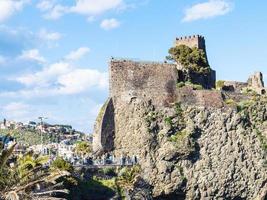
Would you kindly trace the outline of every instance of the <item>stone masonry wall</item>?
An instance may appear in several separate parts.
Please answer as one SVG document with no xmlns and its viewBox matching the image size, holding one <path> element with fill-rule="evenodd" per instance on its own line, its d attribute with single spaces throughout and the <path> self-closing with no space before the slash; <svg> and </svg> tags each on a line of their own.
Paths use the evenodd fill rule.
<svg viewBox="0 0 267 200">
<path fill-rule="evenodd" d="M 148 100 L 152 100 L 154 105 L 165 106 L 169 104 L 174 102 L 175 98 L 175 94 L 177 79 L 178 74 L 177 73 L 176 65 L 174 64 L 163 63 L 149 62 L 138 62 L 126 60 L 112 60 L 110 63 L 110 95 L 114 100 L 115 105 L 117 101 L 122 102 L 129 103 L 133 101 Z"/>
<path fill-rule="evenodd" d="M 175 46 L 184 45 L 185 45 L 191 48 L 196 47 L 205 51 L 206 51 L 205 40 L 203 36 L 197 35 L 193 35 L 195 36 L 189 36 L 177 38 L 176 37 Z"/>
<path fill-rule="evenodd" d="M 244 82 L 230 81 L 225 81 L 224 84 L 225 87 L 229 90 L 233 92 L 240 93 L 241 93 L 241 92 L 244 88 L 248 87 L 248 84 Z"/>
</svg>

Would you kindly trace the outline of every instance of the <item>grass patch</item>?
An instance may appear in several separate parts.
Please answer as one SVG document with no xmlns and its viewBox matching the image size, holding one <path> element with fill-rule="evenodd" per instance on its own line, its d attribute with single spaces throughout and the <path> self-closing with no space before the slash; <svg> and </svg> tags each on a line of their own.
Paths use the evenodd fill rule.
<svg viewBox="0 0 267 200">
<path fill-rule="evenodd" d="M 164 120 L 165 124 L 170 125 L 168 126 L 173 126 L 172 118 L 170 117 L 166 117 Z"/>
<path fill-rule="evenodd" d="M 170 138 L 169 138 L 171 142 L 178 143 L 182 141 L 184 141 L 182 140 L 188 136 L 188 133 L 184 130 L 180 131 L 179 131 L 175 133 L 175 134 L 170 136 Z"/>
</svg>

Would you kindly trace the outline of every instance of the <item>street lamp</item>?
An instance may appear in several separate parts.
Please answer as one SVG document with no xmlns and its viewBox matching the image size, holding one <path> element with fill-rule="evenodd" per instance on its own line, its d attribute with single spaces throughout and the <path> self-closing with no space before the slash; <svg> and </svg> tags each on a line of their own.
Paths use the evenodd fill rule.
<svg viewBox="0 0 267 200">
<path fill-rule="evenodd" d="M 41 137 L 41 150 L 43 151 L 43 136 L 42 132 L 43 122 L 44 119 L 48 119 L 45 117 L 38 117 L 38 118 L 40 121 L 41 127 L 40 131 Z M 43 152 L 41 153 L 43 154 Z"/>
</svg>

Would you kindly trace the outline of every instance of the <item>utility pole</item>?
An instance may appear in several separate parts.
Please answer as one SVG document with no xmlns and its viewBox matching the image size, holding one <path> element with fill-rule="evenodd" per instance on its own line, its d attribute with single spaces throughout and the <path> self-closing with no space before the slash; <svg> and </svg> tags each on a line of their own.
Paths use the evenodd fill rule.
<svg viewBox="0 0 267 200">
<path fill-rule="evenodd" d="M 43 151 L 43 135 L 42 131 L 43 125 L 43 120 L 48 118 L 44 117 L 38 117 L 38 118 L 40 121 L 41 127 L 40 131 L 41 137 L 41 150 Z M 43 152 L 41 153 L 43 154 Z"/>
</svg>

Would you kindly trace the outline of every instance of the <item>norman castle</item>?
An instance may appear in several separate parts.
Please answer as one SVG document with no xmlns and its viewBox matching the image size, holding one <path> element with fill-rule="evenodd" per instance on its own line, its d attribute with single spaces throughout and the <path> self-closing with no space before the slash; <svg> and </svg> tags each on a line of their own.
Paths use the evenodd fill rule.
<svg viewBox="0 0 267 200">
<path fill-rule="evenodd" d="M 93 148 L 95 152 L 108 152 L 113 150 L 119 146 L 114 139 L 117 131 L 116 122 L 117 108 L 128 105 L 145 101 L 150 101 L 155 107 L 167 107 L 172 105 L 177 102 L 181 102 L 187 104 L 208 107 L 216 107 L 220 108 L 224 106 L 225 94 L 233 98 L 242 98 L 242 91 L 245 89 L 253 90 L 259 94 L 265 94 L 265 91 L 262 74 L 259 72 L 251 76 L 247 82 L 224 81 L 219 90 L 215 90 L 216 86 L 216 72 L 212 69 L 206 74 L 198 73 L 185 70 L 183 66 L 179 63 L 157 62 L 139 62 L 123 59 L 111 59 L 109 66 L 109 98 L 101 110 L 96 122 L 93 140 Z M 185 45 L 191 48 L 196 47 L 203 50 L 206 53 L 205 37 L 198 35 L 176 38 L 174 46 Z M 189 81 L 195 85 L 199 85 L 204 89 L 198 90 L 190 86 L 177 87 L 177 83 Z"/>
</svg>

